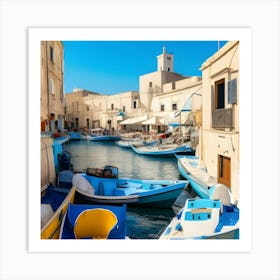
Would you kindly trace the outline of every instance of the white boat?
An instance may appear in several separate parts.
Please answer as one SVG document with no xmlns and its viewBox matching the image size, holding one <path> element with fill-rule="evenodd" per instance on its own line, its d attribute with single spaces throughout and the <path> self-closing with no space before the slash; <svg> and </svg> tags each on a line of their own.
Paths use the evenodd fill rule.
<svg viewBox="0 0 280 280">
<path fill-rule="evenodd" d="M 148 146 L 157 144 L 157 140 L 149 141 L 144 141 L 138 138 L 135 138 L 131 139 L 122 139 L 118 141 L 114 142 L 119 146 L 125 148 L 132 148 L 132 146 L 137 147 L 144 146 Z"/>
<path fill-rule="evenodd" d="M 210 198 L 206 199 L 187 199 L 184 206 L 181 210 L 172 220 L 158 239 L 166 239 L 170 240 L 174 239 L 178 240 L 185 239 L 239 239 L 239 208 L 231 202 L 230 191 L 225 185 L 219 184 L 210 189 Z"/>
<path fill-rule="evenodd" d="M 191 156 L 185 155 L 187 156 L 176 154 L 177 162 L 179 171 L 181 175 L 189 181 L 191 186 L 196 193 L 197 193 L 199 197 L 204 198 L 209 198 L 209 190 L 210 188 L 218 183 L 216 179 L 212 176 L 210 176 L 205 165 L 203 163 L 197 156 Z"/>
<path fill-rule="evenodd" d="M 138 154 L 153 156 L 172 156 L 179 152 L 188 151 L 188 150 L 191 151 L 192 150 L 191 146 L 187 144 L 183 145 L 171 144 L 160 144 L 156 146 L 146 146 L 138 147 L 132 146 L 132 149 Z"/>
</svg>

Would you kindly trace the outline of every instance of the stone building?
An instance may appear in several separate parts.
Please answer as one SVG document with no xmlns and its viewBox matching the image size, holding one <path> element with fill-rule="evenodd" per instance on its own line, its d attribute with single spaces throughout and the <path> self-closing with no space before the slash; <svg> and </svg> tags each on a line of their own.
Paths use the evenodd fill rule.
<svg viewBox="0 0 280 280">
<path fill-rule="evenodd" d="M 67 126 L 74 128 L 105 128 L 126 131 L 150 131 L 154 130 L 158 132 L 166 131 L 171 123 L 179 126 L 181 134 L 186 132 L 187 128 L 178 125 L 191 121 L 194 125 L 194 117 L 190 120 L 191 112 L 197 111 L 201 113 L 201 92 L 202 82 L 200 77 L 187 77 L 174 72 L 174 55 L 167 53 L 165 48 L 163 48 L 163 53 L 157 56 L 157 71 L 139 76 L 139 92 L 131 91 L 110 95 L 99 94 L 87 91 L 82 89 L 66 94 L 66 116 Z"/>
<path fill-rule="evenodd" d="M 239 92 L 239 41 L 230 41 L 211 57 L 204 62 L 201 67 L 202 73 L 202 89 L 203 93 L 202 102 L 203 112 L 201 138 L 199 146 L 199 156 L 205 162 L 208 172 L 220 182 L 228 186 L 231 190 L 234 200 L 239 200 L 239 107 L 240 103 Z"/>
<path fill-rule="evenodd" d="M 64 130 L 64 92 L 63 88 L 64 70 L 64 50 L 62 42 L 58 41 L 41 41 L 41 131 L 55 131 L 55 129 Z"/>
</svg>

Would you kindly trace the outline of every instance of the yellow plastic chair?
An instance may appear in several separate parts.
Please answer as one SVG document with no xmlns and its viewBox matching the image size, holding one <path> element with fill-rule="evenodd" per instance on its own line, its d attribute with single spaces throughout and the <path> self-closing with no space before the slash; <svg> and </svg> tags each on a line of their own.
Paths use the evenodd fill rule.
<svg viewBox="0 0 280 280">
<path fill-rule="evenodd" d="M 89 209 L 84 211 L 80 213 L 75 222 L 74 229 L 74 234 L 76 239 L 86 238 L 99 239 L 107 239 L 110 232 L 115 226 L 117 224 L 118 220 L 116 216 L 112 211 L 105 209 L 99 208 L 94 209 Z"/>
</svg>

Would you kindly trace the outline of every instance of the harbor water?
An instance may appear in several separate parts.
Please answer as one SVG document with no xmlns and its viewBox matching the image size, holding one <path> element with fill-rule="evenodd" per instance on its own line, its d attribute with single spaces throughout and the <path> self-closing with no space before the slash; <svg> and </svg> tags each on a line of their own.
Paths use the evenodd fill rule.
<svg viewBox="0 0 280 280">
<path fill-rule="evenodd" d="M 136 154 L 132 149 L 119 147 L 113 142 L 104 142 L 84 141 L 72 141 L 64 146 L 64 150 L 70 153 L 71 159 L 71 164 L 74 171 L 85 171 L 87 167 L 97 168 L 101 168 L 107 165 L 112 165 L 118 167 L 119 171 L 119 177 L 146 179 L 183 179 L 180 175 L 177 166 L 177 161 L 175 157 L 168 158 L 145 156 Z M 161 231 L 167 226 L 170 221 L 177 213 L 183 205 L 186 199 L 191 196 L 190 192 L 184 190 L 178 198 L 171 209 L 162 209 L 152 208 L 128 207 L 127 214 L 127 235 L 132 239 L 156 239 Z"/>
</svg>

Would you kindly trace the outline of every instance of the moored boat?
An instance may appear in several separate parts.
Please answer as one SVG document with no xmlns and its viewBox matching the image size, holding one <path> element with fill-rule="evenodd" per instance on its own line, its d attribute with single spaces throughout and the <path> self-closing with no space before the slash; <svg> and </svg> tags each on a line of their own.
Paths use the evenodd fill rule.
<svg viewBox="0 0 280 280">
<path fill-rule="evenodd" d="M 231 202 L 230 192 L 226 186 L 220 184 L 212 187 L 210 190 L 210 198 L 206 199 L 187 199 L 184 206 L 181 210 L 172 220 L 161 235 L 159 239 L 174 239 L 178 240 L 183 239 L 239 239 L 239 208 Z"/>
<path fill-rule="evenodd" d="M 185 180 L 147 180 L 124 178 L 118 178 L 118 168 L 111 166 L 105 166 L 104 169 L 92 168 L 87 169 L 86 173 L 78 173 L 73 176 L 73 184 L 77 189 L 77 193 L 76 197 L 83 203 L 93 204 L 93 203 L 97 204 L 116 205 L 125 203 L 132 206 L 154 207 L 165 208 L 170 208 L 183 190 L 189 183 Z"/>
<path fill-rule="evenodd" d="M 117 141 L 121 139 L 119 136 L 115 135 L 95 135 L 97 136 L 92 136 L 87 140 L 94 141 Z"/>
<path fill-rule="evenodd" d="M 132 148 L 132 146 L 136 147 L 145 146 L 155 145 L 157 144 L 157 140 L 149 141 L 144 141 L 140 139 L 121 139 L 121 140 L 114 142 L 119 146 L 125 148 Z"/>
<path fill-rule="evenodd" d="M 74 186 L 70 189 L 61 188 L 57 188 L 52 186 L 48 186 L 48 188 L 43 191 L 41 199 L 41 239 L 58 239 L 61 226 L 62 220 L 65 214 L 69 203 L 73 203 L 74 201 L 76 191 Z"/>
<path fill-rule="evenodd" d="M 187 144 L 183 145 L 171 144 L 160 144 L 156 146 L 146 146 L 138 147 L 132 146 L 132 149 L 138 154 L 152 156 L 174 156 L 176 153 L 186 151 L 192 151 L 192 150 L 191 146 Z"/>
<path fill-rule="evenodd" d="M 204 198 L 209 198 L 209 189 L 216 184 L 217 184 L 217 180 L 212 176 L 209 175 L 205 166 L 201 160 L 196 156 L 188 156 L 176 154 L 177 162 L 179 171 L 182 176 L 188 180 L 190 184 L 193 189 L 198 195 L 199 197 Z"/>
</svg>

